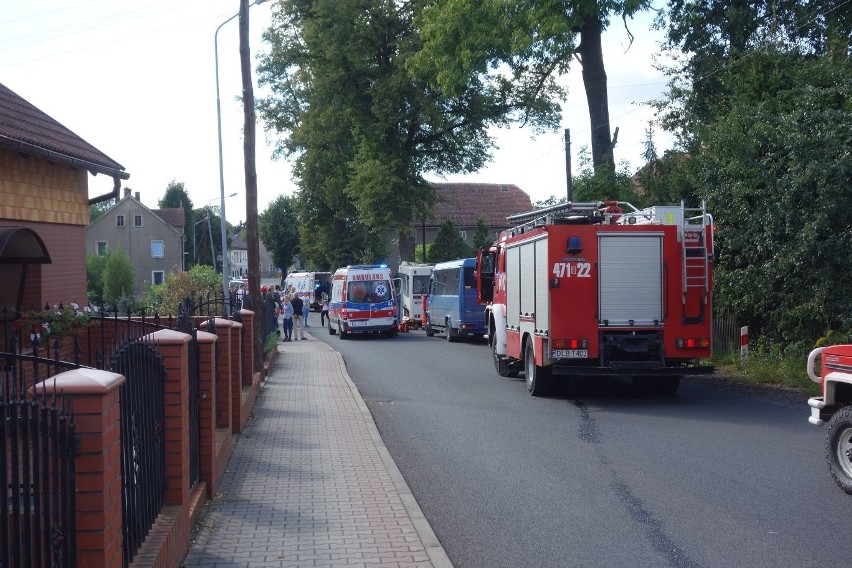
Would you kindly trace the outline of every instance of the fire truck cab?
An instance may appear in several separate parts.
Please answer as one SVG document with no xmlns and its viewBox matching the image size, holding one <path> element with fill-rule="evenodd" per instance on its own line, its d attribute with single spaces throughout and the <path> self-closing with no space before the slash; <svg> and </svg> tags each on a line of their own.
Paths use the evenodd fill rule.
<svg viewBox="0 0 852 568">
<path fill-rule="evenodd" d="M 811 410 L 810 423 L 817 426 L 828 425 L 824 444 L 826 461 L 831 476 L 839 487 L 848 494 L 852 494 L 852 345 L 836 345 L 828 347 L 815 349 L 810 354 L 807 361 L 807 374 L 815 382 L 822 384 L 823 396 L 809 398 L 808 403 Z M 819 356 L 821 372 L 818 376 L 815 371 L 816 360 Z"/>
<path fill-rule="evenodd" d="M 543 395 L 554 377 L 598 375 L 627 375 L 647 391 L 675 393 L 684 374 L 709 374 L 713 367 L 698 365 L 698 360 L 711 357 L 713 222 L 705 207 L 665 206 L 638 210 L 623 201 L 563 204 L 507 218 L 518 226 L 503 232 L 495 243 L 477 253 L 477 299 L 485 304 L 488 335 L 496 370 L 502 376 L 515 376 L 523 370 L 530 395 Z"/>
</svg>

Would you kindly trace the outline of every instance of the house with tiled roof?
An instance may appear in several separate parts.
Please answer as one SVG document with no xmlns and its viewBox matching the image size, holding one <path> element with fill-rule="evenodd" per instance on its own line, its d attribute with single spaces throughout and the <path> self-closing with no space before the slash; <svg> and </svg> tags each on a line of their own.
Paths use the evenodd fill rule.
<svg viewBox="0 0 852 568">
<path fill-rule="evenodd" d="M 129 256 L 135 274 L 135 289 L 127 295 L 141 295 L 152 285 L 163 283 L 167 274 L 171 272 L 182 272 L 185 266 L 184 251 L 184 233 L 185 217 L 183 208 L 150 209 L 141 202 L 139 191 L 131 195 L 130 188 L 125 188 L 123 198 L 89 225 L 86 231 L 86 251 L 92 254 L 103 254 L 121 247 Z"/>
<path fill-rule="evenodd" d="M 437 200 L 430 217 L 423 219 L 413 219 L 414 245 L 419 245 L 424 242 L 428 244 L 432 243 L 441 225 L 448 219 L 452 220 L 467 244 L 472 246 L 474 233 L 477 222 L 481 217 L 488 226 L 491 236 L 496 239 L 501 231 L 510 227 L 506 219 L 510 215 L 530 211 L 534 208 L 528 194 L 513 184 L 465 183 L 430 183 L 436 193 Z M 389 261 L 394 267 L 399 265 L 399 255 Z"/>
<path fill-rule="evenodd" d="M 228 249 L 230 278 L 243 278 L 247 277 L 248 271 L 248 262 L 247 243 L 238 234 L 231 237 Z M 273 262 L 271 255 L 264 245 L 263 241 L 259 239 L 259 259 L 260 277 L 265 278 L 280 277 L 280 272 Z"/>
<path fill-rule="evenodd" d="M 0 306 L 21 306 L 27 309 L 48 305 L 86 302 L 85 234 L 89 221 L 89 205 L 118 197 L 121 181 L 130 178 L 123 166 L 27 101 L 5 85 L 0 84 Z M 88 175 L 107 175 L 114 180 L 113 191 L 108 194 L 89 198 Z"/>
</svg>

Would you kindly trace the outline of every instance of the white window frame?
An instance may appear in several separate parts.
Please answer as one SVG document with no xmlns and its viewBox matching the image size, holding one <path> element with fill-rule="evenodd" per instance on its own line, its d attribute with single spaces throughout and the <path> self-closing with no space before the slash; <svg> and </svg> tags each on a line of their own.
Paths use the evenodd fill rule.
<svg viewBox="0 0 852 568">
<path fill-rule="evenodd" d="M 164 258 L 164 241 L 160 240 L 151 240 L 151 258 Z M 158 255 L 155 254 L 155 247 L 157 243 L 159 243 L 160 249 L 160 254 Z"/>
<path fill-rule="evenodd" d="M 459 230 L 459 234 L 462 239 L 462 240 L 467 241 L 467 231 L 465 230 Z"/>
<path fill-rule="evenodd" d="M 108 250 L 108 241 L 96 241 L 95 253 L 99 256 L 107 255 Z M 103 245 L 102 251 L 101 249 L 101 245 Z"/>
<path fill-rule="evenodd" d="M 160 283 L 163 283 L 165 280 L 165 271 L 161 270 L 155 270 L 151 272 L 151 283 L 153 284 L 157 284 L 156 279 L 156 274 L 161 274 Z"/>
</svg>

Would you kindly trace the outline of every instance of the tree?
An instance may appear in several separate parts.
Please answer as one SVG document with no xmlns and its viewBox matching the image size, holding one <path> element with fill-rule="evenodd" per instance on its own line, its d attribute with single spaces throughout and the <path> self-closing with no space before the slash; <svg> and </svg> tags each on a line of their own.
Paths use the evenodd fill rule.
<svg viewBox="0 0 852 568">
<path fill-rule="evenodd" d="M 276 266 L 281 268 L 285 274 L 289 269 L 294 257 L 299 253 L 299 239 L 298 220 L 296 212 L 296 198 L 281 195 L 268 205 L 259 218 L 259 235 L 266 248 L 270 253 Z"/>
<path fill-rule="evenodd" d="M 850 115 L 850 43 L 852 14 L 843 0 L 786 0 L 763 2 L 673 0 L 669 7 L 668 48 L 682 55 L 680 63 L 667 70 L 671 77 L 668 98 L 659 102 L 663 127 L 677 134 L 688 155 L 675 164 L 674 172 L 693 183 L 697 196 L 705 198 L 717 221 L 720 258 L 716 270 L 716 310 L 732 312 L 748 322 L 751 332 L 783 347 L 808 345 L 835 331 L 850 333 L 850 307 L 838 285 L 837 269 L 850 261 L 850 217 L 842 206 L 842 187 L 849 187 L 849 161 L 841 150 L 849 147 Z"/>
<path fill-rule="evenodd" d="M 106 200 L 89 206 L 89 222 L 90 224 L 97 220 L 101 216 L 111 208 L 115 205 L 114 200 Z"/>
<path fill-rule="evenodd" d="M 799 345 L 805 348 L 830 333 L 852 334 L 852 305 L 849 301 L 848 282 L 840 276 L 852 263 L 852 210 L 847 206 L 852 178 L 852 163 L 848 156 L 852 126 L 852 61 L 847 57 L 805 57 L 794 51 L 779 51 L 768 46 L 729 64 L 720 77 L 730 88 L 727 103 L 714 111 L 715 119 L 698 132 L 702 151 L 691 158 L 698 163 L 700 189 L 717 221 L 720 259 L 716 272 L 717 308 L 735 313 L 749 323 L 750 330 L 784 346 Z"/>
<path fill-rule="evenodd" d="M 193 204 L 186 191 L 184 183 L 173 180 L 168 184 L 163 196 L 158 202 L 159 208 L 176 208 L 181 207 L 184 211 L 184 253 L 187 258 L 193 258 L 193 243 L 195 239 L 195 230 L 196 226 L 193 223 Z"/>
<path fill-rule="evenodd" d="M 377 0 L 342 0 L 338 2 L 310 2 L 283 0 L 274 14 L 272 27 L 264 36 L 271 49 L 261 60 L 258 79 L 273 93 L 257 105 L 268 129 L 282 136 L 276 145 L 276 155 L 296 155 L 295 173 L 299 184 L 299 210 L 302 223 L 302 255 L 318 263 L 337 264 L 360 256 L 372 245 L 374 235 L 389 228 L 408 234 L 412 220 L 430 212 L 435 192 L 423 179 L 423 172 L 450 173 L 475 171 L 484 164 L 493 145 L 486 131 L 490 125 L 503 123 L 507 102 L 497 93 L 471 88 L 446 96 L 434 88 L 428 71 L 416 77 L 409 75 L 410 60 L 421 47 L 416 21 L 424 3 L 394 3 Z"/>
<path fill-rule="evenodd" d="M 490 228 L 481 217 L 477 219 L 472 239 L 474 251 L 492 244 L 494 239 Z"/>
<path fill-rule="evenodd" d="M 222 291 L 222 283 L 217 273 L 209 266 L 198 265 L 191 268 L 185 272 L 171 272 L 167 274 L 163 284 L 152 286 L 148 294 L 148 302 L 159 315 L 178 315 L 180 303 L 186 298 L 207 300 L 208 298 L 221 297 Z"/>
<path fill-rule="evenodd" d="M 442 223 L 437 232 L 433 243 L 429 251 L 429 261 L 434 263 L 457 259 L 471 257 L 470 249 L 461 236 L 458 229 L 451 219 L 447 219 Z"/>
<path fill-rule="evenodd" d="M 509 109 L 526 109 L 522 117 L 543 113 L 549 116 L 545 123 L 559 117 L 558 102 L 565 94 L 554 79 L 565 73 L 574 57 L 581 63 L 591 126 L 593 166 L 603 172 L 614 173 L 613 142 L 608 112 L 607 81 L 602 52 L 601 36 L 613 17 L 618 16 L 625 21 L 650 5 L 650 0 L 570 0 L 566 2 L 505 2 L 501 0 L 485 0 L 478 2 L 460 2 L 453 0 L 438 0 L 425 9 L 420 19 L 424 48 L 414 60 L 415 70 L 432 69 L 443 92 L 455 92 L 468 86 L 502 95 L 510 104 Z"/>
<path fill-rule="evenodd" d="M 729 64 L 766 45 L 774 45 L 776 49 L 787 50 L 794 49 L 804 54 L 820 56 L 830 54 L 848 57 L 852 32 L 852 13 L 846 0 L 781 0 L 744 2 L 740 0 L 722 0 L 711 2 L 700 0 L 670 0 L 668 10 L 661 14 L 659 25 L 668 23 L 666 47 L 674 54 L 676 63 L 666 69 L 670 79 L 668 97 L 660 99 L 655 105 L 661 115 L 663 127 L 679 135 L 681 144 L 693 154 L 699 141 L 695 138 L 701 125 L 712 121 L 715 113 L 736 84 L 724 81 L 722 70 Z"/>
<path fill-rule="evenodd" d="M 116 304 L 117 300 L 130 297 L 134 294 L 134 286 L 135 274 L 129 257 L 123 249 L 119 248 L 113 250 L 108 253 L 103 272 L 103 299 L 106 304 Z"/>
<path fill-rule="evenodd" d="M 88 302 L 96 306 L 104 305 L 104 270 L 106 266 L 106 262 L 110 253 L 102 255 L 91 253 L 87 254 L 86 259 L 87 290 Z"/>
</svg>

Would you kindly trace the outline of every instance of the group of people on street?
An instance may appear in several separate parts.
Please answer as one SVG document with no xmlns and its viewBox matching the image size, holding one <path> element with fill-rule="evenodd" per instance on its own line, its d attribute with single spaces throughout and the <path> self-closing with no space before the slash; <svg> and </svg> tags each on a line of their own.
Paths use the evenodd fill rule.
<svg viewBox="0 0 852 568">
<path fill-rule="evenodd" d="M 261 296 L 270 318 L 269 327 L 281 336 L 282 341 L 305 340 L 304 328 L 309 327 L 307 321 L 311 309 L 310 303 L 299 296 L 293 286 L 289 286 L 286 290 L 282 290 L 280 284 L 270 288 L 265 286 L 261 286 Z M 325 326 L 325 319 L 328 315 L 329 301 L 328 295 L 323 292 L 321 296 L 321 325 Z"/>
</svg>

